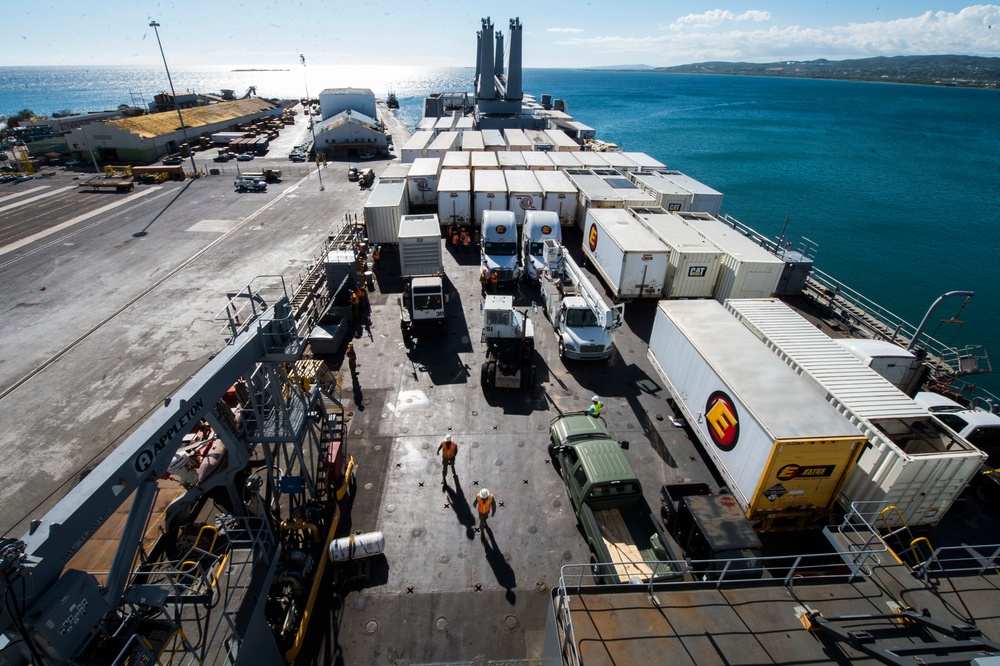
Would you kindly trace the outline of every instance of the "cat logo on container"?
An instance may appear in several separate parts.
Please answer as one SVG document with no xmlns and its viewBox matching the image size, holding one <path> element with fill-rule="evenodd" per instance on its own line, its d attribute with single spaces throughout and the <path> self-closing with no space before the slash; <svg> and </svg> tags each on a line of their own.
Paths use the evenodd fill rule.
<svg viewBox="0 0 1000 666">
<path fill-rule="evenodd" d="M 836 465 L 802 466 L 794 464 L 790 464 L 782 467 L 778 472 L 777 476 L 780 481 L 788 481 L 797 478 L 826 478 L 832 476 Z"/>
<path fill-rule="evenodd" d="M 550 235 L 552 232 L 552 227 L 548 225 L 544 225 L 541 229 L 542 234 L 546 235 Z"/>
<path fill-rule="evenodd" d="M 688 277 L 704 277 L 707 273 L 707 266 L 690 266 L 688 273 Z"/>
<path fill-rule="evenodd" d="M 736 407 L 732 399 L 722 391 L 715 391 L 709 397 L 706 403 L 705 414 L 709 435 L 716 446 L 723 451 L 730 451 L 736 446 L 739 436 L 739 424 Z"/>
<path fill-rule="evenodd" d="M 496 232 L 501 235 L 506 233 L 506 229 L 505 225 L 498 225 L 496 228 Z"/>
<path fill-rule="evenodd" d="M 596 224 L 592 223 L 588 235 L 588 245 L 591 251 L 595 251 L 597 245 L 598 237 L 598 232 Z"/>
</svg>

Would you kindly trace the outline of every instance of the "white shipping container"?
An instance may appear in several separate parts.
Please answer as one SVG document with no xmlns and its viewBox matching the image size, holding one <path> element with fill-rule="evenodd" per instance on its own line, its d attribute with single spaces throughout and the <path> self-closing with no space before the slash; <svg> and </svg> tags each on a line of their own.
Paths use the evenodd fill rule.
<svg viewBox="0 0 1000 666">
<path fill-rule="evenodd" d="M 670 170 L 662 170 L 657 172 L 673 181 L 688 191 L 692 193 L 691 211 L 704 212 L 718 216 L 721 208 L 723 194 L 678 171 Z"/>
<path fill-rule="evenodd" d="M 500 130 L 492 129 L 482 130 L 485 150 L 496 152 L 507 150 L 507 145 Z"/>
<path fill-rule="evenodd" d="M 413 164 L 398 162 L 390 162 L 379 177 L 383 179 L 406 179 Z"/>
<path fill-rule="evenodd" d="M 583 167 L 573 152 L 563 152 L 558 151 L 549 153 L 548 157 L 552 162 L 556 169 L 562 170 L 569 169 L 579 169 Z"/>
<path fill-rule="evenodd" d="M 498 151 L 496 155 L 499 167 L 504 170 L 526 170 L 527 168 L 524 157 L 524 151 Z"/>
<path fill-rule="evenodd" d="M 434 131 L 439 135 L 443 132 L 451 131 L 456 120 L 453 116 L 445 116 L 438 119 L 437 120 L 434 127 Z"/>
<path fill-rule="evenodd" d="M 604 158 L 602 153 L 590 151 L 580 151 L 574 155 L 580 163 L 583 168 L 594 169 L 609 168 L 608 161 Z"/>
<path fill-rule="evenodd" d="M 372 189 L 369 197 L 363 209 L 363 216 L 370 244 L 391 244 L 397 241 L 400 218 L 409 212 L 406 180 L 381 178 Z"/>
<path fill-rule="evenodd" d="M 759 523 L 758 529 L 804 527 L 828 516 L 865 441 L 856 428 L 829 405 L 815 387 L 769 352 L 755 336 L 735 322 L 719 303 L 709 300 L 660 301 L 648 344 L 648 357 L 669 390 L 717 470 L 751 520 Z"/>
<path fill-rule="evenodd" d="M 469 129 L 462 132 L 461 147 L 463 151 L 476 152 L 484 150 L 483 132 Z"/>
<path fill-rule="evenodd" d="M 466 169 L 470 168 L 470 153 L 462 151 L 450 151 L 446 153 L 442 162 L 442 169 L 455 168 L 462 168 Z"/>
<path fill-rule="evenodd" d="M 411 163 L 418 158 L 426 157 L 426 147 L 434 139 L 434 133 L 427 131 L 418 131 L 411 136 L 403 145 L 400 151 L 401 160 L 405 163 Z"/>
<path fill-rule="evenodd" d="M 669 249 L 643 225 L 624 209 L 593 209 L 588 211 L 583 240 L 583 250 L 616 299 L 631 298 L 660 298 L 664 287 L 669 257 Z"/>
<path fill-rule="evenodd" d="M 427 147 L 425 151 L 426 157 L 434 157 L 442 159 L 448 151 L 457 150 L 460 142 L 460 136 L 458 132 L 450 131 L 446 131 L 439 134 Z"/>
<path fill-rule="evenodd" d="M 532 151 L 549 151 L 554 149 L 554 145 L 547 133 L 542 130 L 527 129 L 523 131 L 531 146 Z"/>
<path fill-rule="evenodd" d="M 434 214 L 404 215 L 399 221 L 398 237 L 400 268 L 402 277 L 440 274 L 444 272 L 442 241 L 438 216 Z"/>
<path fill-rule="evenodd" d="M 524 221 L 524 215 L 527 210 L 540 210 L 543 202 L 542 190 L 533 171 L 503 171 L 507 183 L 508 209 L 514 213 L 517 226 L 522 226 Z"/>
<path fill-rule="evenodd" d="M 576 152 L 581 150 L 581 146 L 564 132 L 562 129 L 547 129 L 546 133 L 553 145 L 556 152 Z"/>
<path fill-rule="evenodd" d="M 530 170 L 538 171 L 547 170 L 555 170 L 554 166 L 548 152 L 532 151 L 521 153 L 523 157 L 526 167 Z"/>
<path fill-rule="evenodd" d="M 648 173 L 634 172 L 628 175 L 632 181 L 644 191 L 653 196 L 656 201 L 655 205 L 669 212 L 687 212 L 692 210 L 694 195 L 680 185 L 659 173 L 654 172 Z"/>
<path fill-rule="evenodd" d="M 723 254 L 717 247 L 684 222 L 658 208 L 654 209 L 632 208 L 631 213 L 670 249 L 670 253 L 663 294 L 663 298 L 711 298 L 718 278 Z"/>
<path fill-rule="evenodd" d="M 511 128 L 504 128 L 503 133 L 508 150 L 513 151 L 528 151 L 532 150 L 532 145 L 522 129 Z"/>
<path fill-rule="evenodd" d="M 849 476 L 841 494 L 841 502 L 846 508 L 853 502 L 879 502 L 897 507 L 906 523 L 912 527 L 932 526 L 938 523 L 979 469 L 986 455 L 944 426 L 927 411 L 778 299 L 727 300 L 726 308 L 784 362 L 820 388 L 828 401 L 866 436 L 869 443 Z"/>
<path fill-rule="evenodd" d="M 591 209 L 612 208 L 624 208 L 624 201 L 611 188 L 604 180 L 589 170 L 583 169 L 568 169 L 564 172 L 579 192 L 575 220 L 575 224 L 583 230 L 586 219 L 587 211 Z"/>
<path fill-rule="evenodd" d="M 651 207 L 656 206 L 655 198 L 642 190 L 618 171 L 613 169 L 595 169 L 594 173 L 602 178 L 616 194 L 623 199 L 625 207 Z"/>
<path fill-rule="evenodd" d="M 439 158 L 417 158 L 413 162 L 407 175 L 407 183 L 409 200 L 411 207 L 432 206 L 437 204 L 438 192 L 438 181 L 441 168 Z"/>
<path fill-rule="evenodd" d="M 609 151 L 601 154 L 611 168 L 617 169 L 621 172 L 634 171 L 638 169 L 638 164 L 628 156 L 621 152 Z"/>
<path fill-rule="evenodd" d="M 416 132 L 426 131 L 434 133 L 434 129 L 439 118 L 431 117 L 424 117 L 417 123 L 416 128 Z"/>
<path fill-rule="evenodd" d="M 472 195 L 471 186 L 471 169 L 448 169 L 441 172 L 438 185 L 438 214 L 441 222 L 446 225 L 456 224 L 460 226 L 473 223 L 471 199 Z"/>
<path fill-rule="evenodd" d="M 689 212 L 670 213 L 688 224 L 720 249 L 725 254 L 714 296 L 721 303 L 730 298 L 769 298 L 773 296 L 784 269 L 784 262 L 736 230 L 707 213 Z"/>
<path fill-rule="evenodd" d="M 645 153 L 641 152 L 631 152 L 627 151 L 623 154 L 633 160 L 641 171 L 649 171 L 657 169 L 666 169 L 666 165 Z"/>
<path fill-rule="evenodd" d="M 557 213 L 561 226 L 570 226 L 574 224 L 578 200 L 578 193 L 576 188 L 564 172 L 558 171 L 538 171 L 535 175 L 542 191 L 543 201 L 541 210 L 551 211 Z"/>
<path fill-rule="evenodd" d="M 454 130 L 463 134 L 467 131 L 474 131 L 475 122 L 473 118 L 468 116 L 463 116 L 458 118 L 453 127 Z"/>
<path fill-rule="evenodd" d="M 497 156 L 499 153 L 491 151 L 477 151 L 471 153 L 471 168 L 474 170 L 480 169 L 485 170 L 490 169 L 494 170 L 499 169 Z"/>
<path fill-rule="evenodd" d="M 506 180 L 502 171 L 495 169 L 473 171 L 474 190 L 473 207 L 474 224 L 478 225 L 482 223 L 484 210 L 507 210 L 508 205 Z M 491 155 L 494 153 L 482 153 Z"/>
</svg>

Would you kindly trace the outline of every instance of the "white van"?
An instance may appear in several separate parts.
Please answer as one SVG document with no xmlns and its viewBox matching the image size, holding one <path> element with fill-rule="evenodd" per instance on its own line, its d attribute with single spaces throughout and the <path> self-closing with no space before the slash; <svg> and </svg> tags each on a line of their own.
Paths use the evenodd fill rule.
<svg viewBox="0 0 1000 666">
<path fill-rule="evenodd" d="M 484 272 L 489 273 L 496 271 L 498 275 L 497 282 L 507 284 L 516 282 L 520 277 L 521 271 L 517 248 L 517 228 L 515 216 L 512 212 L 503 210 L 484 210 L 481 228 L 481 267 Z"/>
<path fill-rule="evenodd" d="M 521 258 L 523 269 L 528 279 L 535 283 L 539 282 L 540 271 L 545 267 L 543 255 L 544 241 L 551 239 L 561 244 L 561 228 L 559 215 L 555 211 L 543 210 L 530 210 L 525 212 L 525 219 L 522 232 L 521 253 Z"/>
</svg>

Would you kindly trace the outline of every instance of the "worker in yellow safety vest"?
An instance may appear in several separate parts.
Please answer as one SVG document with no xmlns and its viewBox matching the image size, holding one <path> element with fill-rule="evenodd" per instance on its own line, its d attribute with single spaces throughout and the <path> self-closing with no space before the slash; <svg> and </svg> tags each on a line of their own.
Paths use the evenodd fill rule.
<svg viewBox="0 0 1000 666">
<path fill-rule="evenodd" d="M 491 515 L 495 515 L 496 511 L 496 499 L 488 489 L 482 488 L 472 504 L 478 509 L 479 518 L 480 538 L 485 541 L 485 533 L 488 528 L 487 520 Z"/>
<path fill-rule="evenodd" d="M 587 414 L 598 418 L 604 405 L 596 395 L 592 397 L 592 402 L 591 406 L 587 409 Z"/>
<path fill-rule="evenodd" d="M 446 485 L 447 471 L 450 465 L 453 476 L 457 479 L 457 474 L 455 470 L 455 460 L 457 453 L 457 444 L 451 434 L 447 434 L 441 441 L 437 450 L 442 456 L 442 486 Z"/>
</svg>

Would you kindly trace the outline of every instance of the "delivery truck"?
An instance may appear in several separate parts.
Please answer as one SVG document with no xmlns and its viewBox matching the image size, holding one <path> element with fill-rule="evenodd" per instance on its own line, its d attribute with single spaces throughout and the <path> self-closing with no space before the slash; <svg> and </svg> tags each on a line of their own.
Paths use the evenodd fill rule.
<svg viewBox="0 0 1000 666">
<path fill-rule="evenodd" d="M 758 533 L 820 527 L 835 506 L 843 486 L 866 441 L 858 429 L 832 407 L 812 383 L 795 373 L 714 300 L 662 301 L 658 304 L 647 354 L 724 482 Z"/>
<path fill-rule="evenodd" d="M 880 503 L 896 507 L 909 527 L 929 527 L 937 524 L 978 472 L 987 455 L 933 417 L 929 411 L 902 392 L 810 322 L 777 299 L 728 300 L 725 308 L 773 353 L 800 376 L 819 388 L 824 397 L 867 438 L 867 445 L 841 491 L 841 502 L 846 509 L 856 502 Z"/>
<path fill-rule="evenodd" d="M 627 211 L 623 209 L 595 209 L 588 211 L 583 240 L 583 251 L 615 299 L 650 298 L 660 298 L 663 292 L 669 259 L 669 248 Z"/>
</svg>

